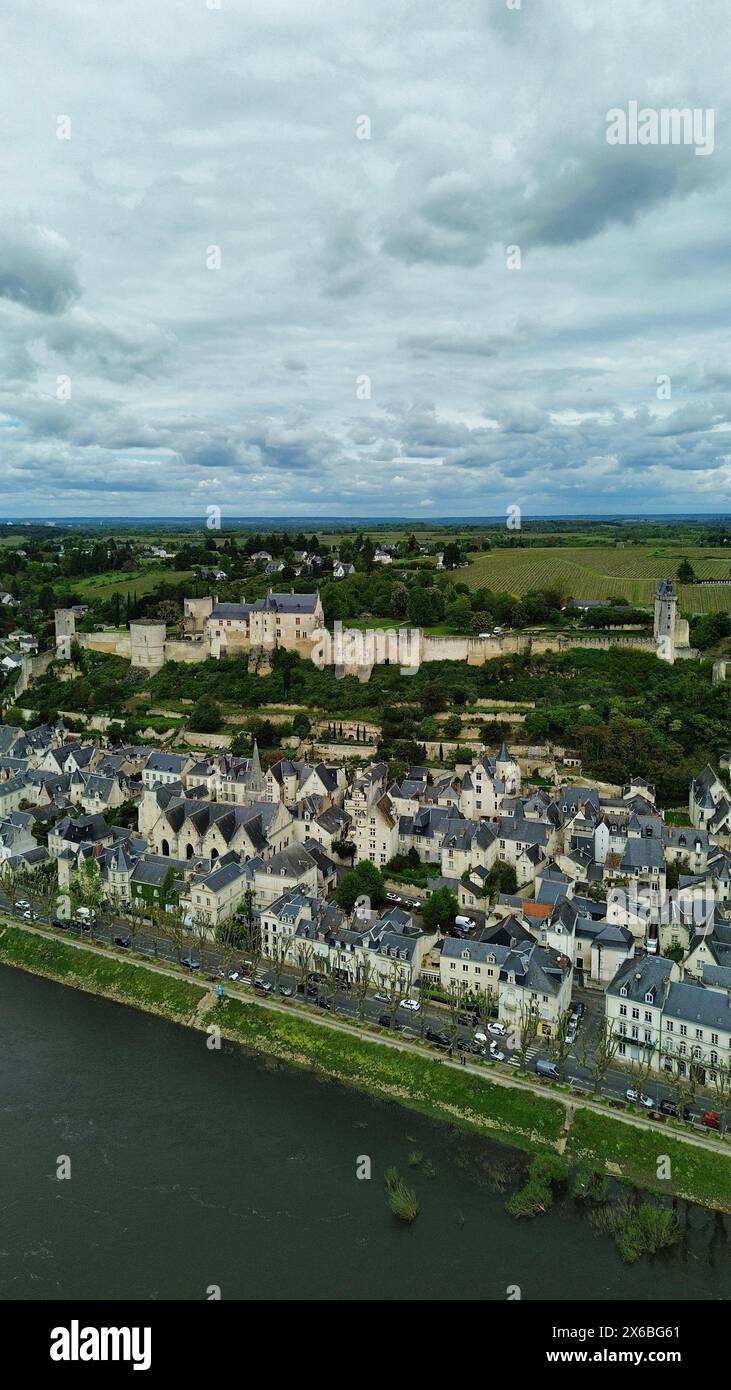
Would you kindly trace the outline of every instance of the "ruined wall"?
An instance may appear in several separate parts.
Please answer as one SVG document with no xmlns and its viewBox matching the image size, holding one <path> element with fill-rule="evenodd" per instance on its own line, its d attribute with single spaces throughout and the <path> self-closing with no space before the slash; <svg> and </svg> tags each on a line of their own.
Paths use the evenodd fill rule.
<svg viewBox="0 0 731 1390">
<path fill-rule="evenodd" d="M 164 644 L 164 661 L 195 663 L 205 660 L 211 655 L 209 641 L 204 638 L 189 640 L 166 640 Z"/>
<path fill-rule="evenodd" d="M 82 648 L 87 649 L 109 655 L 115 655 L 130 660 L 131 642 L 129 633 L 115 630 L 101 632 L 79 633 L 77 640 Z"/>
</svg>

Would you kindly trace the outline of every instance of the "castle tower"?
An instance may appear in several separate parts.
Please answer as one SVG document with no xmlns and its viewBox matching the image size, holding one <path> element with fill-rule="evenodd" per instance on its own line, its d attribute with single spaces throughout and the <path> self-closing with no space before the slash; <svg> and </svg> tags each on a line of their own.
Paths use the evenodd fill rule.
<svg viewBox="0 0 731 1390">
<path fill-rule="evenodd" d="M 659 579 L 656 591 L 654 613 L 654 637 L 656 642 L 658 658 L 674 663 L 676 651 L 677 610 L 678 598 L 672 578 Z"/>
<path fill-rule="evenodd" d="M 69 661 L 71 658 L 71 646 L 76 634 L 75 615 L 72 609 L 58 609 L 54 611 L 56 660 Z"/>
<path fill-rule="evenodd" d="M 131 666 L 153 674 L 163 666 L 165 661 L 166 624 L 141 620 L 129 624 Z"/>
</svg>

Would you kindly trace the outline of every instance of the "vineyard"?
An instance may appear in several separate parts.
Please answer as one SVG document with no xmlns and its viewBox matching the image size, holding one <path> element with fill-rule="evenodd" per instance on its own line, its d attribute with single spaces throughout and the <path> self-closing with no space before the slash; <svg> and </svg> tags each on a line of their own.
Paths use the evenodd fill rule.
<svg viewBox="0 0 731 1390">
<path fill-rule="evenodd" d="M 666 545 L 641 547 L 553 548 L 534 548 L 495 550 L 475 557 L 461 575 L 472 589 L 485 588 L 519 594 L 532 590 L 559 587 L 566 597 L 606 599 L 621 597 L 634 604 L 650 607 L 653 601 L 656 581 L 662 577 L 674 577 L 682 560 L 688 560 L 699 580 L 718 580 L 713 584 L 679 585 L 681 611 L 687 615 L 731 610 L 731 555 L 730 551 Z"/>
</svg>

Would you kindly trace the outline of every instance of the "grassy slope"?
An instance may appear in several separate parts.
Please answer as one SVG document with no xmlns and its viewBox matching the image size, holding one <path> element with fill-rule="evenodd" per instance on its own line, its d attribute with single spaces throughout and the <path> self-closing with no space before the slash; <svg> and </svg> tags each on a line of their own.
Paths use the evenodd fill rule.
<svg viewBox="0 0 731 1390">
<path fill-rule="evenodd" d="M 42 974 L 72 985 L 181 1020 L 187 1020 L 194 1012 L 206 992 L 204 988 L 186 980 L 172 978 L 110 955 L 104 955 L 30 933 L 18 928 L 7 927 L 0 936 L 0 963 L 19 966 L 32 972 Z"/>
<path fill-rule="evenodd" d="M 244 1044 L 295 1063 L 317 1069 L 341 1081 L 400 1102 L 434 1116 L 454 1122 L 529 1149 L 553 1147 L 562 1133 L 563 1109 L 558 1103 L 515 1089 L 497 1086 L 482 1078 L 442 1066 L 431 1056 L 407 1053 L 318 1025 L 296 1014 L 282 1015 L 250 1003 L 228 998 L 209 1013 L 208 1020 L 217 1022 L 225 1034 Z"/>
<path fill-rule="evenodd" d="M 674 1193 L 689 1200 L 731 1212 L 731 1157 L 721 1151 L 717 1154 L 689 1145 L 660 1130 L 648 1131 L 632 1128 L 612 1118 L 580 1108 L 576 1113 L 567 1144 L 566 1157 L 572 1162 L 584 1162 L 610 1172 L 626 1181 L 662 1194 Z M 670 1159 L 670 1178 L 658 1178 L 658 1163 L 662 1155 Z"/>
</svg>

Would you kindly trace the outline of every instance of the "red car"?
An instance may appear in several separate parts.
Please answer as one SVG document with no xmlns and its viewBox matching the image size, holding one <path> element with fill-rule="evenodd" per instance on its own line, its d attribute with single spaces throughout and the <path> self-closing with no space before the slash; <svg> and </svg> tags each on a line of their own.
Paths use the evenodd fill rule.
<svg viewBox="0 0 731 1390">
<path fill-rule="evenodd" d="M 720 1130 L 721 1126 L 718 1114 L 714 1111 L 708 1111 L 703 1113 L 702 1118 L 703 1125 L 707 1127 Z"/>
</svg>

